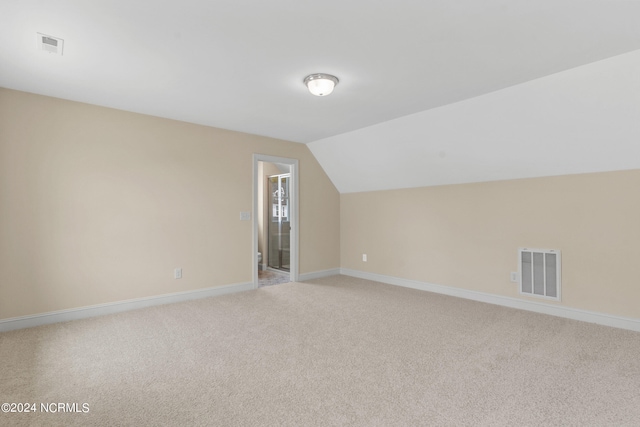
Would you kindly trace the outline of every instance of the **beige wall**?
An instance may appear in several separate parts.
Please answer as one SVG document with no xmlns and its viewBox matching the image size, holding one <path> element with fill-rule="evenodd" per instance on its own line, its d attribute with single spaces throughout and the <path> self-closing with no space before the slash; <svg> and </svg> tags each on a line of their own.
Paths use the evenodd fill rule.
<svg viewBox="0 0 640 427">
<path fill-rule="evenodd" d="M 562 305 L 575 308 L 640 319 L 640 196 L 640 170 L 628 171 L 386 191 L 341 194 L 341 267 L 494 294 L 545 302 L 549 301 L 519 295 L 516 283 L 510 282 L 509 272 L 517 270 L 517 247 L 561 249 L 562 253 Z M 362 262 L 362 253 L 368 253 L 368 262 Z"/>
<path fill-rule="evenodd" d="M 305 145 L 83 104 L 9 90 L 0 90 L 0 294 L 0 319 L 84 306 L 229 284 L 250 282 L 252 278 L 252 225 L 250 221 L 239 221 L 239 212 L 252 210 L 252 154 L 256 153 L 300 159 L 300 273 L 306 273 L 339 267 L 339 194 Z M 173 279 L 174 267 L 183 267 L 184 279 Z"/>
</svg>

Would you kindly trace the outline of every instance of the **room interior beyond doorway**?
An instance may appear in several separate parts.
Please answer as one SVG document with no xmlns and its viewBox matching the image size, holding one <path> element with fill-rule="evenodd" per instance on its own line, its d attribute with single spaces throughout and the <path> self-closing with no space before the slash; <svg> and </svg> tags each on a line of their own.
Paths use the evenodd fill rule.
<svg viewBox="0 0 640 427">
<path fill-rule="evenodd" d="M 282 163 L 258 161 L 257 191 L 257 210 L 256 215 L 258 231 L 257 235 L 258 245 L 258 271 L 258 287 L 282 283 L 291 281 L 290 265 L 291 255 L 290 251 L 291 247 L 291 228 L 290 193 L 291 165 Z"/>
</svg>

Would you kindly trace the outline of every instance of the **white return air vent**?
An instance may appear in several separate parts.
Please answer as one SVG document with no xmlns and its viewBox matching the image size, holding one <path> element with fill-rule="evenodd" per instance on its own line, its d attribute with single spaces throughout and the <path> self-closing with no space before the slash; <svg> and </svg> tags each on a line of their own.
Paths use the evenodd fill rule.
<svg viewBox="0 0 640 427">
<path fill-rule="evenodd" d="M 59 38 L 47 35 L 41 33 L 37 33 L 37 38 L 36 40 L 38 49 L 44 51 L 62 56 L 63 52 L 64 40 Z"/>
<path fill-rule="evenodd" d="M 519 248 L 519 261 L 520 293 L 523 294 L 561 301 L 561 256 L 559 250 L 541 249 Z"/>
</svg>

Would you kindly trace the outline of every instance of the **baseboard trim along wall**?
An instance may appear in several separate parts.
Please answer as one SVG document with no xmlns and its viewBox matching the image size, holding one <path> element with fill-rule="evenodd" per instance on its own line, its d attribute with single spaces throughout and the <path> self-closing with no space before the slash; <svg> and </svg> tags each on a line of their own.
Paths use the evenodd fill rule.
<svg viewBox="0 0 640 427">
<path fill-rule="evenodd" d="M 502 296 L 475 291 L 400 278 L 355 270 L 340 268 L 340 274 L 384 283 L 399 286 L 458 297 L 507 307 L 519 309 L 602 325 L 640 332 L 640 319 L 627 318 L 583 310 Z"/>
<path fill-rule="evenodd" d="M 299 281 L 303 281 L 316 279 L 326 277 L 337 275 L 341 274 L 341 269 L 337 268 L 335 269 L 331 269 L 313 272 L 309 273 L 299 274 L 298 279 Z"/>
<path fill-rule="evenodd" d="M 111 314 L 154 306 L 223 295 L 255 289 L 253 283 L 240 283 L 196 290 L 128 300 L 116 302 L 83 307 L 12 318 L 0 320 L 0 332 L 26 328 L 67 321 L 75 320 Z"/>
</svg>

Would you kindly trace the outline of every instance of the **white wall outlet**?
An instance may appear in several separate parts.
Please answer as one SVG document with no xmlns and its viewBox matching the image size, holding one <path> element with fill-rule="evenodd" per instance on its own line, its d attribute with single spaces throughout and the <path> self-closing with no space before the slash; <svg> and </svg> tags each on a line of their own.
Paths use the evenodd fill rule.
<svg viewBox="0 0 640 427">
<path fill-rule="evenodd" d="M 251 220 L 251 213 L 248 211 L 241 211 L 240 214 L 240 220 L 243 221 L 247 221 Z"/>
<path fill-rule="evenodd" d="M 175 268 L 174 271 L 174 278 L 177 279 L 181 279 L 182 277 L 182 268 Z"/>
<path fill-rule="evenodd" d="M 367 254 L 362 254 L 362 260 L 363 262 L 367 262 Z"/>
<path fill-rule="evenodd" d="M 518 282 L 518 273 L 516 272 L 511 272 L 510 274 L 510 278 L 511 282 Z"/>
</svg>

